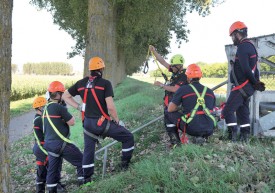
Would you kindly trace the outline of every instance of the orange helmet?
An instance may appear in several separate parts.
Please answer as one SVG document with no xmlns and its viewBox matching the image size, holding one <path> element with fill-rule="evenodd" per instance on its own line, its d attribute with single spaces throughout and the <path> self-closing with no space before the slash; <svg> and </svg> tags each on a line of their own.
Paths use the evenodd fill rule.
<svg viewBox="0 0 275 193">
<path fill-rule="evenodd" d="M 103 60 L 99 57 L 94 57 L 90 59 L 89 64 L 89 70 L 95 70 L 103 68 L 105 68 L 105 65 Z"/>
<path fill-rule="evenodd" d="M 185 74 L 188 76 L 186 77 L 190 79 L 193 78 L 201 78 L 202 76 L 202 72 L 200 68 L 197 64 L 190 64 L 187 68 Z"/>
<path fill-rule="evenodd" d="M 32 107 L 34 108 L 38 108 L 44 106 L 46 106 L 44 105 L 48 102 L 47 101 L 44 97 L 38 97 L 34 99 Z"/>
<path fill-rule="evenodd" d="M 48 88 L 48 91 L 51 92 L 65 92 L 65 87 L 64 86 L 61 82 L 57 81 L 53 81 L 52 84 L 51 82 Z"/>
<path fill-rule="evenodd" d="M 229 31 L 229 36 L 231 36 L 234 31 L 237 30 L 241 30 L 247 28 L 247 27 L 244 23 L 240 21 L 237 21 L 235 22 L 230 26 Z"/>
</svg>

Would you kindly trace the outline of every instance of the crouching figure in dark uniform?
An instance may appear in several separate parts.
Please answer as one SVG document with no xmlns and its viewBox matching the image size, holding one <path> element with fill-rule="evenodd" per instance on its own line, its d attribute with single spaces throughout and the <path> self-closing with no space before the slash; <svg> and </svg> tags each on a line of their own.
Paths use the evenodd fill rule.
<svg viewBox="0 0 275 193">
<path fill-rule="evenodd" d="M 187 67 L 185 74 L 187 75 L 187 79 L 190 84 L 181 86 L 176 92 L 172 100 L 168 106 L 168 117 L 171 123 L 177 125 L 178 129 L 182 130 L 181 143 L 187 143 L 186 139 L 186 134 L 193 136 L 193 142 L 201 144 L 211 135 L 213 134 L 214 127 L 216 124 L 215 118 L 211 114 L 212 111 L 215 105 L 215 96 L 213 91 L 199 83 L 199 81 L 202 76 L 202 72 L 199 66 L 195 64 L 192 64 Z M 178 106 L 182 105 L 182 112 L 178 112 Z"/>
<path fill-rule="evenodd" d="M 60 165 L 62 162 L 62 157 L 77 168 L 77 173 L 79 184 L 82 184 L 83 180 L 82 160 L 83 156 L 82 152 L 74 144 L 69 138 L 70 136 L 70 127 L 68 126 L 73 126 L 75 124 L 75 120 L 73 116 L 68 112 L 67 108 L 62 105 L 61 97 L 65 90 L 64 86 L 60 81 L 55 81 L 50 84 L 48 88 L 50 99 L 43 112 L 43 125 L 45 137 L 45 142 L 44 147 L 47 151 L 49 160 L 48 167 L 47 179 L 46 180 L 47 184 L 47 188 L 50 193 L 58 192 L 57 188 L 60 177 Z"/>
<path fill-rule="evenodd" d="M 84 183 L 88 183 L 92 180 L 91 178 L 94 172 L 94 168 L 95 148 L 96 144 L 100 138 L 110 137 L 122 143 L 122 152 L 121 165 L 122 169 L 127 169 L 134 149 L 134 138 L 131 132 L 126 129 L 122 121 L 119 120 L 113 100 L 113 95 L 114 97 L 112 86 L 110 81 L 103 78 L 102 77 L 105 66 L 104 61 L 98 57 L 94 57 L 90 59 L 89 64 L 90 76 L 82 79 L 78 81 L 64 93 L 63 98 L 65 102 L 82 112 L 82 117 L 84 128 L 84 155 L 83 159 Z M 80 95 L 82 101 L 82 105 L 76 102 L 72 96 Z"/>
</svg>

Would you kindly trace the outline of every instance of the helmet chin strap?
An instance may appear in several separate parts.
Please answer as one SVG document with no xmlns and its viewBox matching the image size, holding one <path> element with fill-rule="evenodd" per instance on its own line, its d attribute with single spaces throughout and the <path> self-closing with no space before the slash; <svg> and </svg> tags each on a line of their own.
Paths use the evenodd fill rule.
<svg viewBox="0 0 275 193">
<path fill-rule="evenodd" d="M 173 74 L 177 75 L 180 71 L 181 67 L 179 67 L 175 66 L 175 67 L 177 70 L 178 71 L 175 73 Z"/>
</svg>

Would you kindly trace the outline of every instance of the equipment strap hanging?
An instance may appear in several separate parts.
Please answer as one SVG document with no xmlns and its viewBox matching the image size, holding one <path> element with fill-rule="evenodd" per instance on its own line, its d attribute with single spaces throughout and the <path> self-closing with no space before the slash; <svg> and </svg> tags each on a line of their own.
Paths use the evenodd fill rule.
<svg viewBox="0 0 275 193">
<path fill-rule="evenodd" d="M 50 117 L 49 116 L 47 108 L 49 105 L 53 103 L 53 102 L 48 103 L 45 107 L 45 109 L 43 113 L 43 117 L 45 117 L 46 114 L 47 119 L 49 122 L 51 126 L 57 135 L 65 142 L 69 143 L 74 144 L 73 141 L 72 141 L 69 139 L 63 136 L 58 130 L 53 123 Z M 43 125 L 44 127 L 44 122 Z"/>
<path fill-rule="evenodd" d="M 38 145 L 38 146 L 42 152 L 46 155 L 48 155 L 47 151 L 42 147 L 41 142 L 38 137 L 35 131 L 33 131 L 34 136 Z M 40 117 L 41 116 L 37 116 L 33 121 L 33 123 L 34 123 L 36 119 Z"/>
<path fill-rule="evenodd" d="M 167 74 L 164 74 L 158 63 L 157 59 L 156 58 L 152 51 L 151 50 L 151 54 L 155 63 L 157 64 L 158 68 L 161 72 L 162 75 L 165 80 L 165 84 L 168 80 L 168 79 L 166 75 Z M 149 48 L 148 49 L 149 51 Z"/>
<path fill-rule="evenodd" d="M 92 85 L 91 92 L 95 100 L 100 111 L 105 118 L 110 121 L 111 119 L 109 115 L 106 114 L 108 113 L 105 113 L 101 105 L 94 89 L 95 88 L 95 84 L 94 81 L 92 82 L 88 82 L 84 92 L 83 102 L 82 115 L 82 120 L 84 120 L 84 116 L 86 105 L 88 91 L 90 83 L 92 83 Z"/>
</svg>

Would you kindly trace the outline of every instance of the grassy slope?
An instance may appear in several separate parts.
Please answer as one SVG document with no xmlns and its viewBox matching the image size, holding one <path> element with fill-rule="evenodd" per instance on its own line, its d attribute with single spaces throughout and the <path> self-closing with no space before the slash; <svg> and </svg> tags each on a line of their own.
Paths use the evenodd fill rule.
<svg viewBox="0 0 275 193">
<path fill-rule="evenodd" d="M 185 145 L 179 148 L 172 150 L 166 149 L 167 142 L 162 121 L 160 121 L 143 130 L 135 135 L 136 147 L 132 161 L 133 163 L 129 171 L 119 173 L 114 170 L 120 158 L 120 144 L 115 145 L 114 147 L 108 150 L 108 165 L 106 179 L 101 179 L 101 171 L 102 161 L 96 161 L 96 168 L 94 178 L 94 183 L 80 189 L 75 186 L 75 172 L 73 167 L 65 161 L 64 164 L 62 174 L 64 182 L 68 185 L 69 192 L 164 192 L 245 192 L 257 190 L 259 192 L 271 192 L 275 190 L 274 184 L 275 174 L 274 160 L 275 160 L 274 140 L 270 139 L 261 141 L 254 139 L 251 145 L 232 144 L 218 140 L 218 136 L 217 132 L 211 139 L 211 142 L 205 146 Z M 158 116 L 162 114 L 162 110 L 161 103 L 163 95 L 163 90 L 159 89 L 154 89 L 150 84 L 128 78 L 115 89 L 115 100 L 120 119 L 122 119 L 130 129 L 134 129 Z M 28 136 L 12 145 L 12 174 L 14 181 L 16 192 L 31 192 L 34 190 L 35 166 L 35 161 L 31 151 L 33 140 L 33 136 Z M 83 136 L 80 120 L 72 129 L 72 138 L 82 150 L 83 148 Z M 71 112 L 79 119 L 79 113 L 71 109 Z M 107 144 L 111 140 L 107 139 L 103 144 Z"/>
</svg>

